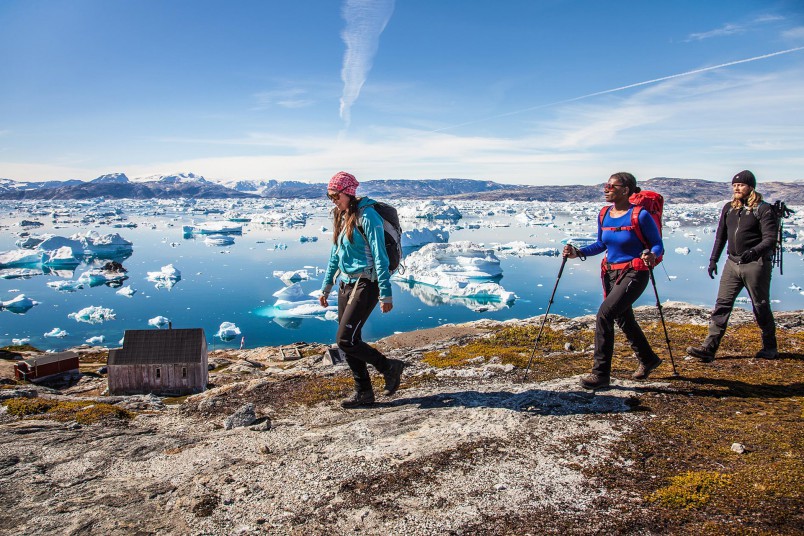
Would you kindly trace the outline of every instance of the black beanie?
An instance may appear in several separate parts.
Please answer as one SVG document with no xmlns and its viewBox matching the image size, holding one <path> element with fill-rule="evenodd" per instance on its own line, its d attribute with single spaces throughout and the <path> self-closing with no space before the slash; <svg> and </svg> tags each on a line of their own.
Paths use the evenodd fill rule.
<svg viewBox="0 0 804 536">
<path fill-rule="evenodd" d="M 751 171 L 747 170 L 743 170 L 735 175 L 732 180 L 732 184 L 740 183 L 748 185 L 755 189 L 756 187 L 756 179 L 754 175 Z"/>
</svg>

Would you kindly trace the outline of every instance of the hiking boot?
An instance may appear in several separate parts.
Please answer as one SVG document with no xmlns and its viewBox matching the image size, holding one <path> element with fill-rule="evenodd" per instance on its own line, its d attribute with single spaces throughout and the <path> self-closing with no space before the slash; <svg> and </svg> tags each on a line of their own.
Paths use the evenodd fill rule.
<svg viewBox="0 0 804 536">
<path fill-rule="evenodd" d="M 710 363 L 714 360 L 715 356 L 714 352 L 711 351 L 704 347 L 688 347 L 686 350 L 687 354 L 698 359 L 704 363 Z"/>
<path fill-rule="evenodd" d="M 399 387 L 401 381 L 401 377 L 405 364 L 402 360 L 392 359 L 389 362 L 388 370 L 383 375 L 385 382 L 385 387 L 383 393 L 386 396 L 390 396 L 394 394 Z"/>
<path fill-rule="evenodd" d="M 774 359 L 778 358 L 778 350 L 775 348 L 764 348 L 758 352 L 755 356 L 755 358 L 760 359 Z"/>
<path fill-rule="evenodd" d="M 609 387 L 610 385 L 610 377 L 608 376 L 599 375 L 594 373 L 590 373 L 580 379 L 580 385 L 585 389 L 591 390 Z"/>
<path fill-rule="evenodd" d="M 369 390 L 370 391 L 357 391 L 350 397 L 341 401 L 341 406 L 346 409 L 368 406 L 374 404 L 375 400 L 373 391 Z"/>
<path fill-rule="evenodd" d="M 636 380 L 646 380 L 652 371 L 656 369 L 663 361 L 662 359 L 657 357 L 656 360 L 648 364 L 641 363 L 636 371 L 632 374 L 632 378 Z"/>
</svg>

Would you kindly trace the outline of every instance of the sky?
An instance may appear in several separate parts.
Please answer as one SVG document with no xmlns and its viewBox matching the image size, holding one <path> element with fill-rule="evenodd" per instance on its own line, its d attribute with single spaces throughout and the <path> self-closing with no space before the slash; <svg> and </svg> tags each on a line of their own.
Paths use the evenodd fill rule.
<svg viewBox="0 0 804 536">
<path fill-rule="evenodd" d="M 296 180 L 322 183 L 339 170 L 351 171 L 359 180 L 465 178 L 513 184 L 597 184 L 616 171 L 630 171 L 639 178 L 676 177 L 726 181 L 740 169 L 752 169 L 760 180 L 804 180 L 804 3 L 800 0 L 674 0 L 237 0 L 1 0 L 0 5 L 0 177 L 20 181 L 91 179 L 106 173 L 123 172 L 131 178 L 190 171 L 212 180 Z"/>
</svg>

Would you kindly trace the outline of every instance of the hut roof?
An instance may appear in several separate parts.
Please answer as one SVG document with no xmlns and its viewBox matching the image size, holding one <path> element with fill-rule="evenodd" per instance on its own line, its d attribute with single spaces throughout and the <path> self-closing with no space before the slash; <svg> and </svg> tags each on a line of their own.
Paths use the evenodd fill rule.
<svg viewBox="0 0 804 536">
<path fill-rule="evenodd" d="M 52 363 L 78 358 L 78 354 L 71 351 L 64 351 L 66 352 L 51 353 L 47 353 L 28 358 L 22 361 L 32 367 L 35 366 L 41 366 Z"/>
<path fill-rule="evenodd" d="M 124 337 L 123 348 L 110 351 L 108 365 L 155 364 L 190 363 L 201 363 L 204 354 L 201 350 L 207 345 L 203 328 L 193 328 L 191 329 L 142 330 L 126 330 Z"/>
</svg>

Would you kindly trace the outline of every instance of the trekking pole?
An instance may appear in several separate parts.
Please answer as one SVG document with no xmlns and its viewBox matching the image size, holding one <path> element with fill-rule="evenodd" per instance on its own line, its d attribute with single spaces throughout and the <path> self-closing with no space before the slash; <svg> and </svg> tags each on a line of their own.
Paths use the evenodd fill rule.
<svg viewBox="0 0 804 536">
<path fill-rule="evenodd" d="M 661 305 L 655 280 L 652 266 L 648 266 L 651 281 L 656 298 L 656 302 L 664 332 L 666 342 L 671 362 L 673 372 L 672 377 L 679 377 L 679 374 L 676 369 L 672 353 L 670 341 L 663 313 L 662 305 Z M 647 248 L 642 254 L 650 252 Z"/>
<path fill-rule="evenodd" d="M 558 274 L 543 320 L 539 331 L 534 343 L 533 351 L 527 364 L 523 377 L 523 381 L 525 381 L 533 359 L 549 313 L 550 308 L 553 303 L 556 290 L 568 257 L 564 255 Z"/>
</svg>

